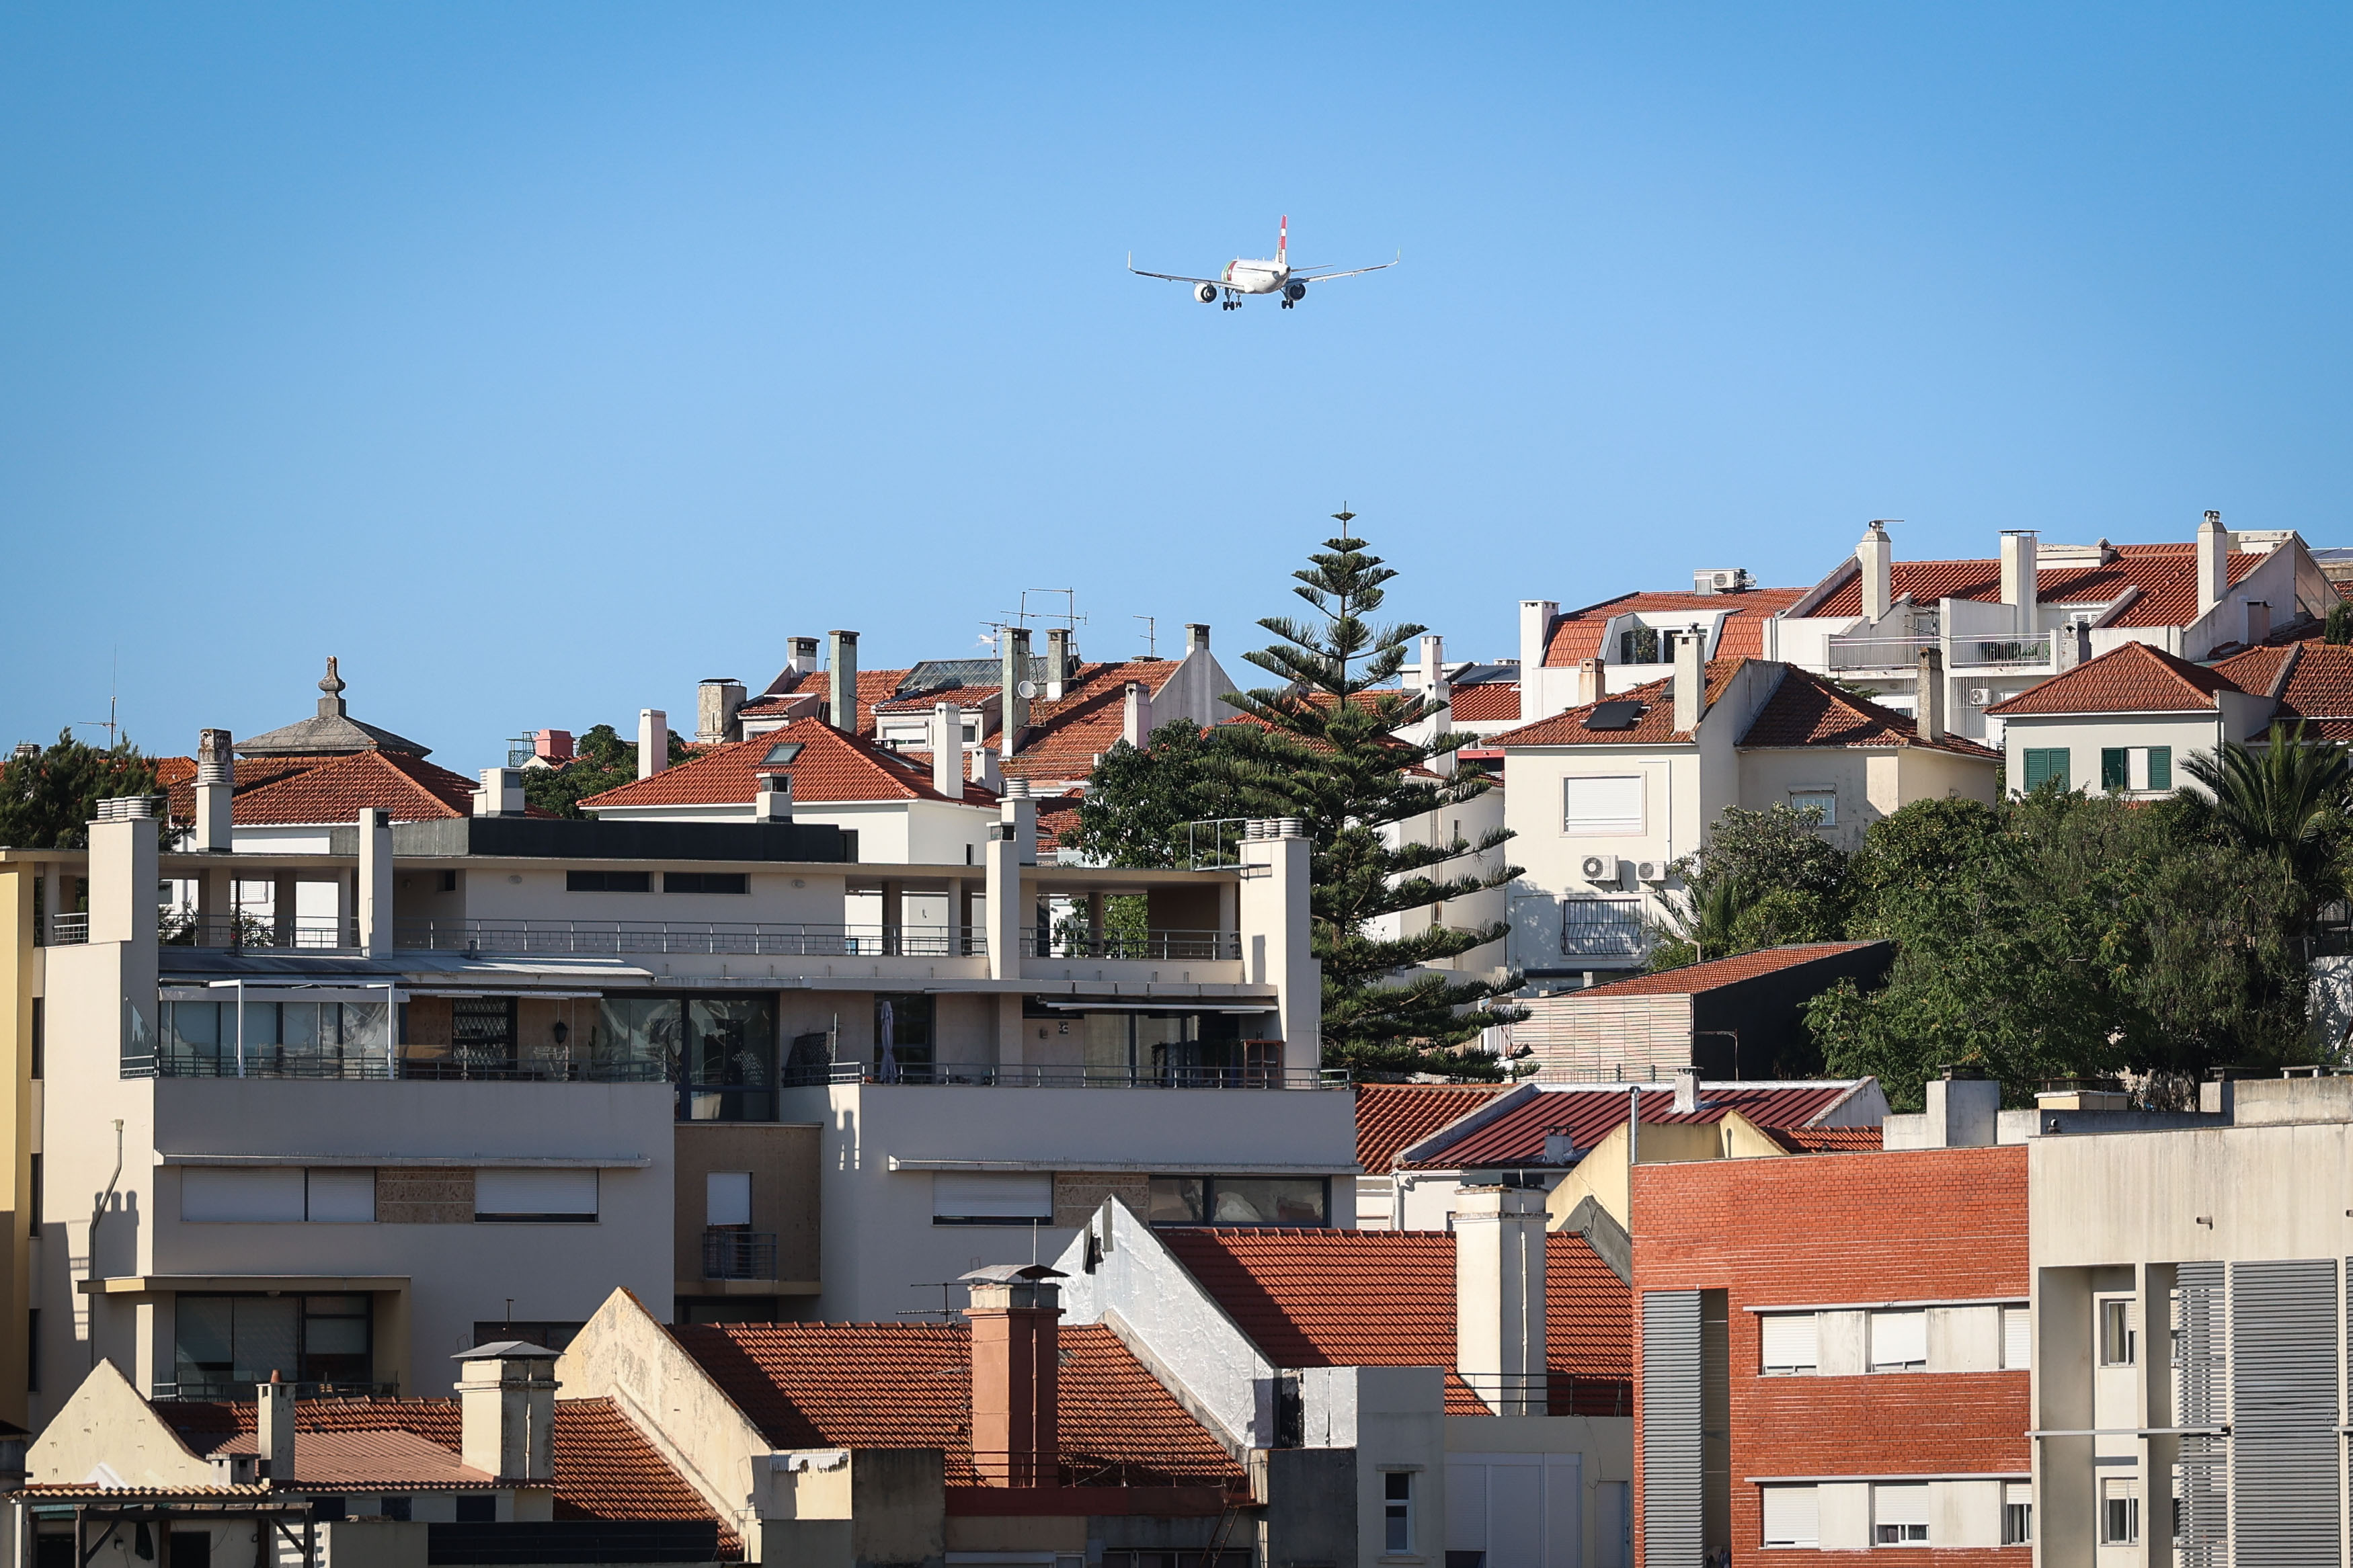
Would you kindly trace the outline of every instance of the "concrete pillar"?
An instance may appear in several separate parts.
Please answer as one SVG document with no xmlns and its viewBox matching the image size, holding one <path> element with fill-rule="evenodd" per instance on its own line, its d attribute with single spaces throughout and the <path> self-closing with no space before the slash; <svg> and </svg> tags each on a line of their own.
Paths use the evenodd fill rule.
<svg viewBox="0 0 2353 1568">
<path fill-rule="evenodd" d="M 379 808 L 364 808 L 358 812 L 357 942 L 364 954 L 370 958 L 388 957 L 396 948 L 393 847 L 388 814 Z"/>
<path fill-rule="evenodd" d="M 881 882 L 881 904 L 882 952 L 886 955 L 900 954 L 902 943 L 904 889 L 903 884 L 893 879 Z"/>
<path fill-rule="evenodd" d="M 1533 1189 L 1466 1185 L 1459 1191 L 1454 1216 L 1457 1287 L 1457 1372 L 1497 1415 L 1543 1415 L 1548 1414 L 1545 1315 L 1546 1275 L 1545 1194 Z"/>
<path fill-rule="evenodd" d="M 1310 868 L 1312 847 L 1295 818 L 1249 823 L 1240 850 L 1246 872 L 1240 885 L 1238 914 L 1246 982 L 1277 987 L 1276 1013 L 1283 1046 L 1282 1067 L 1289 1071 L 1310 1072 L 1320 1065 L 1320 972 L 1310 948 Z"/>
<path fill-rule="evenodd" d="M 33 993 L 32 973 L 35 965 L 34 888 L 37 868 L 25 862 L 0 866 L 0 1131 L 8 1141 L 0 1154 L 0 1210 L 9 1214 L 10 1224 L 0 1242 L 0 1310 L 11 1323 L 24 1324 L 31 1304 L 30 1228 L 40 1217 L 31 1213 L 30 1153 L 33 1142 L 31 1074 Z M 26 1335 L 18 1333 L 0 1337 L 0 1419 L 29 1428 Z"/>
<path fill-rule="evenodd" d="M 1092 890 L 1085 895 L 1085 901 L 1091 956 L 1103 956 L 1104 896 L 1100 890 Z"/>
<path fill-rule="evenodd" d="M 299 886 L 298 872 L 280 868 L 273 872 L 272 915 L 272 944 L 282 947 L 293 947 L 299 940 Z"/>
<path fill-rule="evenodd" d="M 1023 866 L 1035 864 L 1036 818 L 1034 800 L 1023 795 L 1000 801 L 1000 818 L 986 846 L 987 925 L 987 940 L 990 978 L 1015 979 L 1022 973 L 1022 945 L 1025 939 L 1024 920 L 1029 902 L 1020 873 Z"/>
</svg>

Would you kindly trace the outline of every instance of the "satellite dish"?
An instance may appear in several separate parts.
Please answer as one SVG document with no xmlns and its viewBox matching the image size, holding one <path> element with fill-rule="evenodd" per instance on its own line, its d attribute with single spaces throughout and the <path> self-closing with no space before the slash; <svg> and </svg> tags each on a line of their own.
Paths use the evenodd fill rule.
<svg viewBox="0 0 2353 1568">
<path fill-rule="evenodd" d="M 1018 696 L 1025 700 L 1036 699 L 1038 692 L 1036 683 L 1029 680 L 1023 680 L 1018 683 L 1016 689 Z"/>
</svg>

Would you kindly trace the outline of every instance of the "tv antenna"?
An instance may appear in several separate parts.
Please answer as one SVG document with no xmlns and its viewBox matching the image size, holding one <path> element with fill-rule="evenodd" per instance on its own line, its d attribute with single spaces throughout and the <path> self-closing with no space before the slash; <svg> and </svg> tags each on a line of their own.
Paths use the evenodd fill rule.
<svg viewBox="0 0 2353 1568">
<path fill-rule="evenodd" d="M 998 626 L 1029 627 L 1033 622 L 1054 625 L 1071 630 L 1088 623 L 1089 617 L 1075 611 L 1075 588 L 1032 588 L 1022 590 L 1019 596 L 1019 607 L 998 622 L 990 624 Z M 1064 605 L 1060 610 L 1030 609 L 1027 601 L 1032 593 L 1043 597 L 1059 596 L 1063 597 Z"/>
<path fill-rule="evenodd" d="M 107 750 L 111 752 L 115 746 L 120 727 L 118 721 L 119 682 L 119 643 L 113 649 L 110 685 L 109 719 L 103 721 L 79 721 L 75 727 L 103 728 L 107 733 Z"/>
<path fill-rule="evenodd" d="M 1156 659 L 1156 622 L 1155 617 L 1150 616 L 1136 615 L 1130 617 L 1144 621 L 1145 625 L 1145 636 L 1147 643 L 1147 659 Z"/>
</svg>

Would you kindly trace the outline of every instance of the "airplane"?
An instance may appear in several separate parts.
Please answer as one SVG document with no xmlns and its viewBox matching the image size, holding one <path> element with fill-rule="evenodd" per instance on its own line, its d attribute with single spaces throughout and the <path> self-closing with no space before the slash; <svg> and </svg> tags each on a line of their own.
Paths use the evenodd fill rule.
<svg viewBox="0 0 2353 1568">
<path fill-rule="evenodd" d="M 1242 296 L 1280 294 L 1282 309 L 1292 309 L 1305 297 L 1309 281 L 1321 282 L 1391 268 L 1401 260 L 1401 253 L 1393 262 L 1347 269 L 1322 268 L 1293 270 L 1287 262 L 1287 214 L 1281 218 L 1275 258 L 1271 260 L 1237 258 L 1227 265 L 1216 279 L 1147 271 L 1134 268 L 1132 252 L 1128 256 L 1127 269 L 1137 276 L 1194 284 L 1193 294 L 1203 303 L 1217 302 L 1222 290 L 1224 310 L 1240 309 Z"/>
</svg>

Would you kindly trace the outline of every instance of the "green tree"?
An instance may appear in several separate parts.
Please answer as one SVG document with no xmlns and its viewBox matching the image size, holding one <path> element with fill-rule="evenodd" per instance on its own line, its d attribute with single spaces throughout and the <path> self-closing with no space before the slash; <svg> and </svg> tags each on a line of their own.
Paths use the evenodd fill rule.
<svg viewBox="0 0 2353 1568">
<path fill-rule="evenodd" d="M 585 816 L 577 805 L 581 800 L 636 781 L 638 748 L 634 742 L 624 741 L 610 724 L 596 724 L 579 737 L 573 760 L 559 768 L 533 767 L 522 770 L 526 804 L 562 816 L 575 818 Z M 688 759 L 691 753 L 681 734 L 670 731 L 667 756 L 670 766 Z"/>
<path fill-rule="evenodd" d="M 1700 851 L 1675 861 L 1674 870 L 1683 882 L 1681 905 L 1661 926 L 1646 963 L 1653 972 L 1791 942 L 1838 940 L 1846 921 L 1845 854 L 1821 838 L 1820 808 L 1777 805 L 1760 812 L 1726 806 Z"/>
<path fill-rule="evenodd" d="M 2329 646 L 2344 646 L 2353 643 L 2353 605 L 2341 600 L 2330 607 L 2325 621 L 2323 641 Z"/>
<path fill-rule="evenodd" d="M 97 815 L 97 803 L 103 798 L 158 794 L 156 764 L 139 752 L 127 736 L 119 737 L 109 749 L 100 749 L 77 740 L 67 728 L 47 749 L 14 755 L 0 769 L 0 845 L 22 848 L 87 848 L 88 823 Z"/>
<path fill-rule="evenodd" d="M 1229 731 L 1207 731 L 1189 720 L 1160 725 L 1139 749 L 1122 740 L 1098 760 L 1079 809 L 1078 825 L 1067 839 L 1072 847 L 1113 868 L 1146 868 L 1182 866 L 1213 848 L 1208 833 L 1188 831 L 1194 825 L 1242 815 L 1249 808 L 1229 780 L 1226 756 Z"/>
<path fill-rule="evenodd" d="M 2183 772 L 2211 793 L 2211 803 L 2190 794 L 2191 808 L 2224 839 L 2272 862 L 2284 880 L 2303 890 L 2314 906 L 2343 895 L 2345 889 L 2339 859 L 2348 781 L 2348 756 L 2342 745 L 2316 737 L 2307 740 L 2303 723 L 2274 722 L 2261 750 L 2227 741 L 2217 753 L 2198 753 L 2185 760 Z"/>
</svg>

